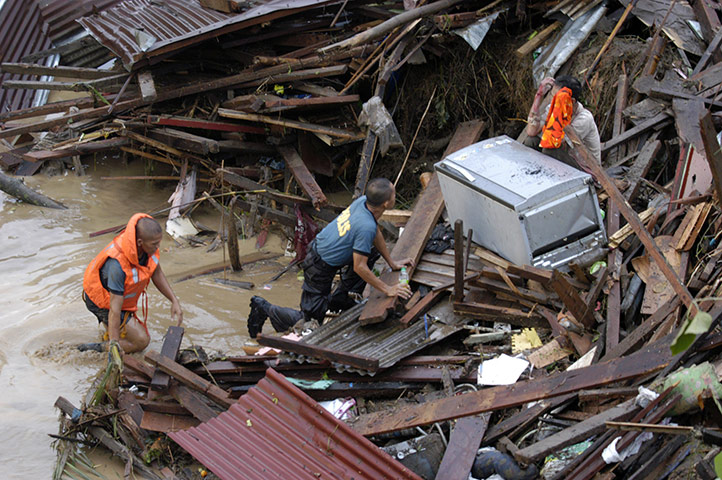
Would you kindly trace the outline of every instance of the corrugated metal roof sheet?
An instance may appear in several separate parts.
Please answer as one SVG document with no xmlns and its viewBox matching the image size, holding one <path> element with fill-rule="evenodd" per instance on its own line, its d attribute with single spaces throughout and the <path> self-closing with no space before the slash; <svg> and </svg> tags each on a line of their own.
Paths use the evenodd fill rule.
<svg viewBox="0 0 722 480">
<path fill-rule="evenodd" d="M 287 479 L 301 480 L 346 479 L 419 479 L 419 477 L 331 414 L 274 370 L 268 369 L 264 378 L 227 411 L 200 425 L 186 430 L 169 433 L 170 437 L 222 480 Z"/>
<path fill-rule="evenodd" d="M 38 7 L 34 1 L 22 0 L 6 0 L 0 11 L 0 62 L 19 62 L 23 56 L 50 47 L 50 41 L 44 32 L 44 24 Z M 42 95 L 47 92 L 11 89 L 0 89 L 0 111 L 13 110 L 30 107 L 36 95 Z M 32 78 L 28 75 L 2 74 L 0 78 L 0 86 L 5 79 L 19 80 Z"/>
<path fill-rule="evenodd" d="M 428 337 L 424 321 L 417 321 L 407 327 L 396 324 L 391 319 L 379 324 L 363 326 L 357 321 L 365 304 L 360 303 L 335 319 L 329 320 L 310 334 L 303 337 L 300 343 L 314 345 L 336 351 L 379 360 L 379 369 L 384 369 L 392 366 L 402 359 L 460 330 L 464 321 L 454 316 L 448 304 L 440 304 L 429 313 Z M 301 362 L 318 363 L 316 359 L 305 355 L 287 352 L 282 354 L 282 358 L 288 358 Z M 338 372 L 350 371 L 372 375 L 376 373 L 335 362 L 332 363 Z"/>
<path fill-rule="evenodd" d="M 253 2 L 255 6 L 240 14 L 226 14 L 202 7 L 197 0 L 129 0 L 98 14 L 77 20 L 91 35 L 121 58 L 127 68 L 131 68 L 141 60 L 168 54 L 174 51 L 220 35 L 228 33 L 308 8 L 322 5 L 329 2 L 324 0 L 261 0 Z"/>
<path fill-rule="evenodd" d="M 99 12 L 119 3 L 122 0 L 37 0 L 42 16 L 48 26 L 47 33 L 53 43 L 57 43 L 84 30 L 76 21 L 79 18 Z"/>
</svg>

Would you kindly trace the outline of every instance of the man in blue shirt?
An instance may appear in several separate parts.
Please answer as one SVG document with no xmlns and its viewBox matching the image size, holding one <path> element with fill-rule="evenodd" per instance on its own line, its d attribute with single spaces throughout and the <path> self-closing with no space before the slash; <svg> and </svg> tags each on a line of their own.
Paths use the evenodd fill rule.
<svg viewBox="0 0 722 480">
<path fill-rule="evenodd" d="M 377 222 L 385 210 L 393 208 L 395 201 L 395 187 L 388 179 L 376 178 L 367 183 L 366 195 L 357 199 L 333 221 L 326 226 L 316 237 L 303 263 L 304 275 L 300 311 L 271 304 L 261 297 L 255 296 L 251 298 L 251 311 L 248 318 L 249 335 L 253 338 L 260 332 L 266 319 L 270 317 L 274 329 L 279 332 L 288 330 L 300 320 L 308 321 L 315 319 L 321 324 L 328 310 L 345 310 L 356 304 L 348 293 L 361 293 L 367 283 L 388 296 L 398 296 L 406 300 L 412 295 L 408 285 L 387 285 L 373 274 L 372 267 L 380 255 L 394 271 L 413 262 L 408 258 L 396 263 L 392 260 Z M 335 290 L 331 293 L 333 280 L 338 270 L 342 270 L 341 279 Z"/>
</svg>

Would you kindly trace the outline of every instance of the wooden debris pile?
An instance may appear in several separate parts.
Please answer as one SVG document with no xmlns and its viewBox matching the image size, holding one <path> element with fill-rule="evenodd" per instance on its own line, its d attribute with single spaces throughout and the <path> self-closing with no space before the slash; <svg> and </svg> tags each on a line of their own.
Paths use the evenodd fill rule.
<svg viewBox="0 0 722 480">
<path fill-rule="evenodd" d="M 721 305 L 722 154 L 718 140 L 722 30 L 716 2 L 685 2 L 625 1 L 610 8 L 592 0 L 584 2 L 554 1 L 550 17 L 564 16 L 564 22 L 545 18 L 536 37 L 520 47 L 520 55 L 563 42 L 574 21 L 590 30 L 603 18 L 616 27 L 582 72 L 546 63 L 554 50 L 542 50 L 538 71 L 544 76 L 564 71 L 585 78 L 587 86 L 610 89 L 598 73 L 617 34 L 634 21 L 650 26 L 648 46 L 635 70 L 618 70 L 615 104 L 596 112 L 597 122 L 614 124 L 602 145 L 605 170 L 595 162 L 573 132 L 568 132 L 576 161 L 593 174 L 606 215 L 609 250 L 606 261 L 593 265 L 570 264 L 565 272 L 515 265 L 472 243 L 462 224 L 454 225 L 454 248 L 437 254 L 423 251 L 445 208 L 437 177 L 432 175 L 409 216 L 391 257 L 414 257 L 414 297 L 406 304 L 372 291 L 366 301 L 298 341 L 263 335 L 258 340 L 285 351 L 281 356 L 234 356 L 214 361 L 179 359 L 180 334 L 168 335 L 162 353 L 147 352 L 145 362 L 125 357 L 124 385 L 144 393 L 117 399 L 142 430 L 166 432 L 211 420 L 252 387 L 270 366 L 294 380 L 315 400 L 355 397 L 358 415 L 348 425 L 389 450 L 418 437 L 444 436 L 430 472 L 418 470 L 423 478 L 465 478 L 506 472 L 510 478 L 588 478 L 659 478 L 694 471 L 702 478 L 715 478 L 712 458 L 720 452 L 717 411 Z M 55 126 L 75 132 L 57 147 L 13 152 L 25 159 L 79 154 L 86 125 L 91 145 L 115 140 L 123 151 L 197 169 L 243 190 L 261 192 L 268 204 L 239 197 L 234 205 L 287 225 L 295 224 L 295 216 L 277 207 L 298 205 L 326 221 L 337 213 L 310 172 L 321 174 L 320 162 L 338 177 L 354 160 L 329 157 L 319 162 L 311 153 L 363 141 L 356 186 L 361 189 L 369 176 L 379 134 L 358 129 L 352 103 L 369 100 L 349 90 L 373 67 L 379 71 L 373 94 L 381 98 L 393 72 L 410 57 L 409 48 L 434 49 L 425 5 L 393 17 L 387 9 L 349 4 L 344 9 L 362 17 L 379 16 L 377 22 L 365 23 L 338 46 L 329 38 L 304 38 L 305 45 L 291 53 L 257 56 L 255 63 L 230 76 L 151 89 L 141 83 L 142 72 L 160 82 L 159 69 L 200 77 L 200 68 L 166 62 L 112 81 L 115 106 L 76 105 L 81 111 L 59 120 L 43 120 L 28 126 L 11 125 L 0 133 L 4 138 Z M 509 352 L 522 355 L 532 367 L 504 384 L 478 385 L 479 367 Z M 478 120 L 460 124 L 443 156 L 479 140 L 487 124 Z M 461 27 L 487 15 L 505 2 L 495 2 L 441 18 Z M 255 91 L 260 86 L 280 85 L 313 95 L 308 99 L 283 98 L 278 90 Z M 258 165 L 259 155 L 283 159 L 285 174 Z M 699 23 L 702 39 L 685 31 L 691 19 Z M 206 92 L 230 89 L 233 94 L 220 99 Z M 394 22 L 381 41 L 375 29 Z M 397 272 L 382 273 L 387 283 L 398 282 Z M 657 392 L 641 402 L 640 386 Z M 623 451 L 635 442 L 639 449 L 624 458 Z M 549 8 L 548 2 L 530 2 L 530 8 Z M 302 132 L 292 138 L 278 127 Z M 496 452 L 478 451 L 479 446 L 495 446 Z M 412 470 L 414 455 L 402 455 Z M 270 133 L 271 143 L 253 137 Z M 293 193 L 291 178 L 299 187 L 300 196 Z M 157 110 L 169 101 L 176 109 Z"/>
</svg>

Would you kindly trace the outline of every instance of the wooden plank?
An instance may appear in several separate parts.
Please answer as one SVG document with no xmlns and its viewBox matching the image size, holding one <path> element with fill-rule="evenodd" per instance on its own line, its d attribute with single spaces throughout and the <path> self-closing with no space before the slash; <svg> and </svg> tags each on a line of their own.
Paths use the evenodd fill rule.
<svg viewBox="0 0 722 480">
<path fill-rule="evenodd" d="M 595 319 L 593 315 L 593 311 L 581 297 L 576 289 L 570 284 L 565 275 L 555 269 L 552 275 L 550 286 L 559 296 L 565 306 L 578 322 L 584 325 L 588 329 L 593 329 L 595 324 Z"/>
<path fill-rule="evenodd" d="M 179 415 L 172 415 L 154 412 L 145 411 L 141 422 L 140 427 L 146 430 L 165 433 L 186 429 L 197 426 L 201 423 L 199 420 L 191 416 Z"/>
<path fill-rule="evenodd" d="M 296 150 L 296 149 L 290 146 L 279 146 L 278 151 L 283 157 L 287 166 L 292 173 L 297 182 L 301 188 L 311 200 L 314 208 L 319 209 L 328 203 L 327 199 L 322 190 Z"/>
<path fill-rule="evenodd" d="M 619 343 L 620 324 L 621 312 L 621 300 L 622 296 L 621 291 L 620 273 L 623 257 L 622 252 L 617 249 L 609 251 L 607 259 L 607 263 L 611 276 L 611 284 L 607 298 L 605 347 L 605 351 L 609 351 Z M 607 223 L 607 231 L 610 235 L 614 233 L 619 229 L 620 221 L 620 216 L 619 211 L 614 201 L 610 199 L 608 202 Z"/>
<path fill-rule="evenodd" d="M 710 112 L 708 110 L 700 119 L 700 130 L 708 163 L 713 177 L 713 185 L 718 199 L 722 201 L 722 154 L 719 143 L 717 140 L 716 131 L 713 124 Z"/>
<path fill-rule="evenodd" d="M 128 73 L 125 74 L 110 76 L 99 79 L 80 82 L 31 81 L 32 80 L 6 80 L 2 83 L 3 88 L 42 90 L 85 92 L 91 87 L 99 91 L 105 91 L 112 88 L 119 89 L 128 78 Z"/>
<path fill-rule="evenodd" d="M 322 106 L 330 106 L 357 102 L 361 99 L 359 95 L 354 94 L 352 95 L 343 95 L 331 97 L 327 96 L 322 97 L 300 98 L 267 100 L 263 103 L 266 108 L 283 107 L 299 107 Z"/>
<path fill-rule="evenodd" d="M 248 133 L 264 135 L 266 133 L 264 128 L 236 124 L 236 123 L 206 120 L 187 117 L 167 115 L 151 115 L 147 117 L 149 123 L 154 124 L 187 128 L 219 131 Z M 250 144 L 253 145 L 258 145 L 254 151 L 261 149 L 259 153 L 274 153 L 276 150 L 269 146 L 260 144 Z M 245 144 L 250 142 L 240 142 Z"/>
<path fill-rule="evenodd" d="M 204 394 L 220 405 L 227 408 L 231 406 L 233 402 L 228 396 L 228 392 L 200 377 L 184 367 L 154 351 L 147 351 L 144 358 L 180 382 L 199 392 Z"/>
<path fill-rule="evenodd" d="M 542 30 L 515 51 L 516 56 L 520 58 L 526 57 L 529 55 L 546 41 L 557 29 L 561 27 L 562 23 L 557 21 Z"/>
<path fill-rule="evenodd" d="M 527 312 L 514 308 L 496 306 L 498 305 L 483 304 L 475 302 L 458 302 L 454 304 L 454 313 L 473 318 L 489 321 L 496 321 L 508 323 L 514 326 L 529 328 L 549 328 L 548 322 L 537 313 Z"/>
<path fill-rule="evenodd" d="M 107 77 L 117 75 L 117 71 L 101 70 L 93 68 L 73 67 L 66 66 L 48 67 L 42 65 L 29 63 L 19 63 L 3 62 L 0 66 L 3 73 L 27 75 L 49 76 L 66 78 L 90 80 L 106 78 Z"/>
<path fill-rule="evenodd" d="M 127 138 L 108 138 L 110 139 L 99 140 L 90 142 L 80 143 L 70 146 L 53 150 L 37 150 L 29 151 L 22 156 L 24 160 L 32 162 L 41 162 L 53 159 L 67 158 L 78 155 L 84 155 L 102 151 L 110 150 L 122 147 L 131 143 Z"/>
<path fill-rule="evenodd" d="M 629 356 L 549 376 L 521 382 L 508 386 L 493 387 L 449 398 L 426 402 L 420 405 L 395 407 L 379 412 L 360 416 L 349 424 L 354 430 L 365 436 L 381 434 L 471 415 L 518 406 L 529 402 L 621 381 L 649 374 L 665 367 L 671 361 L 671 353 L 667 342 L 661 343 Z"/>
<path fill-rule="evenodd" d="M 274 74 L 267 77 L 237 84 L 236 87 L 240 89 L 255 87 L 269 83 L 293 82 L 295 81 L 326 77 L 344 75 L 348 69 L 348 65 L 332 65 L 330 66 L 320 67 L 312 69 L 300 70 Z"/>
<path fill-rule="evenodd" d="M 629 419 L 638 409 L 632 399 L 602 412 L 546 438 L 541 441 L 519 450 L 515 456 L 518 461 L 529 463 L 533 463 L 544 458 L 551 453 L 557 452 L 568 446 L 585 440 L 606 430 L 606 421 L 617 421 Z"/>
<path fill-rule="evenodd" d="M 166 334 L 164 342 L 161 349 L 161 355 L 175 362 L 180 349 L 184 333 L 183 327 L 175 326 L 170 326 Z M 170 381 L 170 376 L 157 368 L 152 378 L 150 386 L 152 390 L 159 391 L 167 391 Z"/>
<path fill-rule="evenodd" d="M 718 53 L 718 50 L 722 41 L 722 27 L 717 32 L 700 59 L 695 66 L 690 76 L 693 77 L 703 71 L 707 65 L 708 62 L 714 53 Z"/>
<path fill-rule="evenodd" d="M 219 413 L 214 410 L 204 401 L 204 397 L 200 394 L 182 385 L 174 385 L 170 387 L 169 393 L 175 399 L 196 418 L 202 422 L 210 420 L 216 417 Z"/>
<path fill-rule="evenodd" d="M 597 162 L 572 129 L 565 129 L 566 134 L 573 144 L 571 154 L 579 164 L 592 174 L 618 206 L 621 213 L 626 219 L 640 239 L 652 258 L 659 266 L 662 272 L 672 286 L 675 292 L 693 316 L 697 313 L 697 308 L 693 303 L 693 298 L 685 285 L 681 283 L 676 273 L 671 267 L 649 232 L 644 227 L 637 214 L 625 199 L 605 170 Z"/>
<path fill-rule="evenodd" d="M 167 128 L 158 128 L 156 129 L 148 129 L 147 136 L 177 149 L 203 155 L 207 155 L 211 153 L 218 153 L 220 148 L 216 140 L 211 139 L 175 129 Z"/>
<path fill-rule="evenodd" d="M 487 413 L 475 416 L 465 417 L 456 422 L 447 447 L 436 475 L 435 480 L 467 480 L 469 476 L 476 454 L 487 427 L 491 414 Z"/>
<path fill-rule="evenodd" d="M 526 431 L 532 424 L 536 423 L 539 417 L 569 401 L 577 396 L 573 394 L 569 394 L 542 400 L 528 408 L 524 408 L 518 413 L 489 428 L 482 440 L 482 446 L 493 445 L 499 439 L 504 436 L 508 436 L 514 438 L 513 432 Z"/>
<path fill-rule="evenodd" d="M 636 197 L 639 192 L 643 177 L 644 179 L 663 144 L 658 140 L 646 144 L 634 162 L 625 178 L 629 181 L 629 186 L 623 196 L 631 203 Z"/>
<path fill-rule="evenodd" d="M 713 205 L 705 202 L 694 206 L 689 209 L 682 222 L 674 235 L 671 243 L 677 251 L 686 252 L 690 250 L 696 241 L 701 229 L 704 225 Z"/>
<path fill-rule="evenodd" d="M 602 144 L 601 151 L 604 152 L 633 138 L 654 127 L 660 126 L 664 123 L 672 121 L 668 112 L 662 112 L 652 118 L 647 120 L 632 128 Z"/>
<path fill-rule="evenodd" d="M 301 130 L 308 131 L 351 140 L 363 140 L 363 135 L 357 132 L 350 131 L 311 123 L 283 119 L 279 119 L 268 116 L 245 113 L 229 109 L 219 108 L 217 113 L 222 117 L 254 122 L 258 122 Z"/>
<path fill-rule="evenodd" d="M 453 293 L 453 302 L 461 302 L 464 298 L 464 263 L 463 259 L 464 251 L 463 221 L 459 219 L 454 222 L 454 236 L 455 240 L 454 251 L 455 256 L 454 277 L 455 281 Z M 472 242 L 470 238 L 468 242 Z"/>
<path fill-rule="evenodd" d="M 259 334 L 257 340 L 260 345 L 267 346 L 290 352 L 311 356 L 313 357 L 340 363 L 371 371 L 376 371 L 379 367 L 379 360 L 374 358 L 364 357 L 343 352 L 340 352 L 314 345 L 307 344 L 302 341 L 293 341 L 270 335 Z"/>
<path fill-rule="evenodd" d="M 418 264 L 427 241 L 444 207 L 443 197 L 437 175 L 434 173 L 427 187 L 422 191 L 403 232 L 391 252 L 391 256 L 396 262 L 410 256 L 414 260 L 414 264 Z M 360 324 L 379 323 L 385 319 L 389 310 L 393 309 L 397 301 L 396 297 L 388 297 L 382 292 L 372 289 L 368 302 L 359 319 Z M 459 125 L 442 158 L 460 149 L 477 142 L 485 128 L 485 122 L 478 120 L 474 120 Z M 398 272 L 392 271 L 382 274 L 381 280 L 390 285 L 398 283 Z M 409 276 L 413 278 L 413 268 L 409 268 Z"/>
<path fill-rule="evenodd" d="M 411 307 L 408 311 L 399 321 L 400 324 L 409 326 L 409 324 L 429 310 L 441 297 L 445 293 L 444 290 L 433 290 L 426 295 L 419 301 Z"/>
<path fill-rule="evenodd" d="M 610 360 L 620 357 L 626 354 L 652 332 L 658 328 L 668 316 L 674 313 L 680 301 L 678 297 L 673 297 L 652 315 L 644 321 L 622 340 L 605 354 L 600 361 L 604 362 Z"/>
</svg>

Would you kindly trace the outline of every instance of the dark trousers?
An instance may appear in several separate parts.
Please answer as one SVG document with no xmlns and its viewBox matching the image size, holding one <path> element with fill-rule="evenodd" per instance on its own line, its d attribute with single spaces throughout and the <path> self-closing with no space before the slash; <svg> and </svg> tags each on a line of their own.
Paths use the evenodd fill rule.
<svg viewBox="0 0 722 480">
<path fill-rule="evenodd" d="M 353 263 L 342 266 L 332 266 L 322 260 L 313 245 L 303 262 L 304 280 L 300 305 L 301 311 L 290 308 L 271 305 L 268 309 L 268 315 L 275 330 L 281 332 L 289 329 L 302 319 L 306 321 L 314 319 L 322 323 L 328 310 L 337 311 L 343 311 L 355 305 L 355 301 L 350 297 L 349 293 L 361 294 L 366 284 L 353 269 Z M 368 258 L 367 265 L 372 269 L 380 255 L 374 247 Z M 341 270 L 341 280 L 331 293 L 334 277 Z"/>
</svg>

